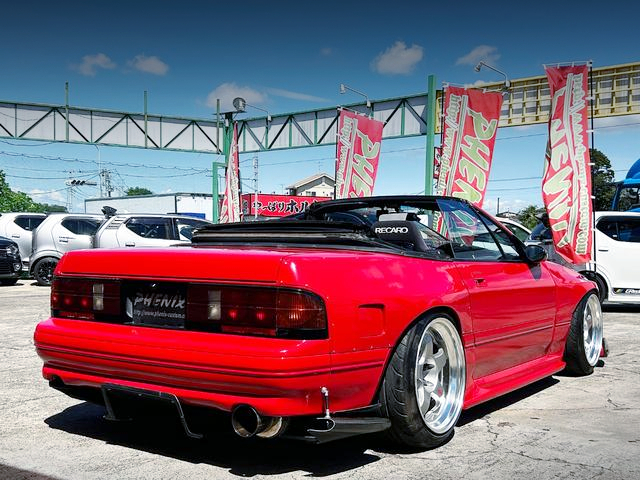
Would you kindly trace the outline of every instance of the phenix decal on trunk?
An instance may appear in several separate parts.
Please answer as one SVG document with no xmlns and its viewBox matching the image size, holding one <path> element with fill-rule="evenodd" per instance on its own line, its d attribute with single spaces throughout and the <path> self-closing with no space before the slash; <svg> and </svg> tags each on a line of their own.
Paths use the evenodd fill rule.
<svg viewBox="0 0 640 480">
<path fill-rule="evenodd" d="M 502 94 L 497 92 L 484 92 L 480 90 L 455 87 L 448 87 L 446 91 L 445 104 L 445 117 L 442 148 L 436 193 L 440 195 L 447 195 L 465 199 L 478 206 L 482 206 L 487 186 L 502 103 Z"/>
<path fill-rule="evenodd" d="M 376 177 L 380 152 L 383 126 L 382 122 L 348 111 L 342 110 L 339 117 L 336 162 L 336 198 L 364 197 L 372 195 Z"/>
<path fill-rule="evenodd" d="M 549 122 L 549 137 L 545 161 L 545 169 L 542 187 L 543 200 L 549 216 L 549 222 L 555 247 L 558 253 L 568 261 L 575 264 L 588 262 L 591 258 L 592 240 L 592 217 L 590 157 L 588 146 L 587 128 L 588 106 L 586 102 L 588 67 L 584 66 L 547 67 L 546 72 L 549 83 L 552 100 Z"/>
</svg>

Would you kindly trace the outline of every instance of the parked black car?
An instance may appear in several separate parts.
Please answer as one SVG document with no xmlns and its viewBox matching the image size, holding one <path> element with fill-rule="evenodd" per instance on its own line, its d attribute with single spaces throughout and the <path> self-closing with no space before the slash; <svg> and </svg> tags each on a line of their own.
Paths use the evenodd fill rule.
<svg viewBox="0 0 640 480">
<path fill-rule="evenodd" d="M 20 277 L 22 268 L 21 258 L 19 252 L 19 248 L 17 243 L 5 237 L 0 237 L 0 285 L 14 285 Z"/>
</svg>

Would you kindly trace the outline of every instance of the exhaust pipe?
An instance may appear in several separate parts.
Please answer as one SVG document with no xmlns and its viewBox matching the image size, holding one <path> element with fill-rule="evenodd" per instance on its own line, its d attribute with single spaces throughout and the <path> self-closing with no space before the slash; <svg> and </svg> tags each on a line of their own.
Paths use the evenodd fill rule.
<svg viewBox="0 0 640 480">
<path fill-rule="evenodd" d="M 252 407 L 248 405 L 239 405 L 232 410 L 231 421 L 234 432 L 241 437 L 246 438 L 257 436 L 261 438 L 273 438 L 280 434 L 285 428 L 287 423 L 283 417 L 263 417 Z"/>
</svg>

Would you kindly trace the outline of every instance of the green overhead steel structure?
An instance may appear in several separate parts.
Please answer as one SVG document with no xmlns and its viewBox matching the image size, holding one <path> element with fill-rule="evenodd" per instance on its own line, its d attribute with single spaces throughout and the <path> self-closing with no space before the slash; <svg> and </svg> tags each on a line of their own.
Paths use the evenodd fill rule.
<svg viewBox="0 0 640 480">
<path fill-rule="evenodd" d="M 38 104 L 0 101 L 0 138 L 21 139 L 115 146 L 214 154 L 221 156 L 220 161 L 214 161 L 214 180 L 217 176 L 217 167 L 224 165 L 221 155 L 229 149 L 220 142 L 222 130 L 222 143 L 228 142 L 229 135 L 224 123 L 229 121 L 231 114 L 225 112 L 223 121 L 219 114 L 215 120 L 156 115 L 146 113 L 146 95 L 144 113 L 132 113 L 69 106 L 67 88 L 65 105 Z M 335 144 L 338 115 L 337 107 L 309 111 L 272 115 L 270 121 L 265 117 L 238 119 L 239 153 L 318 146 Z M 435 90 L 435 77 L 430 76 L 427 93 L 370 101 L 371 109 L 363 102 L 343 106 L 384 122 L 383 139 L 400 138 L 427 135 L 425 163 L 425 191 L 430 192 L 433 158 L 434 135 L 439 133 L 442 90 Z M 592 68 L 593 100 L 593 117 L 597 118 L 640 113 L 640 62 Z M 503 104 L 500 126 L 520 126 L 546 122 L 551 101 L 545 75 L 511 80 L 511 86 Z M 487 90 L 499 90 L 504 86 L 503 82 L 483 84 Z"/>
</svg>

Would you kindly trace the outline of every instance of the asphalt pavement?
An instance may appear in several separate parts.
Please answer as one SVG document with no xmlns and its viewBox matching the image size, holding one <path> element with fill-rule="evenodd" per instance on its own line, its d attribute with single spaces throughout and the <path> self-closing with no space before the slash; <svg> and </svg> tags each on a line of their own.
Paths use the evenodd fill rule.
<svg viewBox="0 0 640 480">
<path fill-rule="evenodd" d="M 229 479 L 241 477 L 280 479 L 323 477 L 339 479 L 528 479 L 575 478 L 638 479 L 640 475 L 640 307 L 605 306 L 605 334 L 610 346 L 610 355 L 602 360 L 592 376 L 579 378 L 557 375 L 506 396 L 463 412 L 451 442 L 431 451 L 400 451 L 377 437 L 359 437 L 320 446 L 287 441 L 246 441 L 223 429 L 219 435 L 201 440 L 187 439 L 177 424 L 160 419 L 150 421 L 113 423 L 103 419 L 103 408 L 69 398 L 47 386 L 41 375 L 41 362 L 32 346 L 35 325 L 49 315 L 49 289 L 27 280 L 10 287 L 0 287 L 0 472 L 0 479 Z"/>
</svg>

